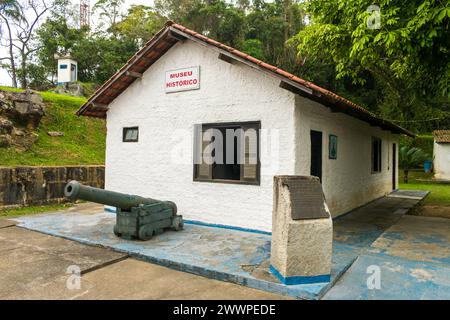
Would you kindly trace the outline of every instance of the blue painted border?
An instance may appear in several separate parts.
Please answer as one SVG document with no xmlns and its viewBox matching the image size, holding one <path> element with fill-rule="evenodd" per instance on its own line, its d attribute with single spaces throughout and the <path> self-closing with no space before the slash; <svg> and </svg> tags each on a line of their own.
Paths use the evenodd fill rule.
<svg viewBox="0 0 450 320">
<path fill-rule="evenodd" d="M 253 229 L 241 227 L 225 225 L 220 224 L 208 223 L 195 220 L 187 220 L 183 219 L 183 222 L 186 224 L 196 225 L 210 227 L 234 230 L 252 233 L 267 235 L 271 236 L 272 234 L 271 232 Z M 116 209 L 106 208 L 105 206 L 104 210 L 108 212 L 115 213 L 116 213 Z"/>
<path fill-rule="evenodd" d="M 286 285 L 290 285 L 309 284 L 319 283 L 330 282 L 331 280 L 331 275 L 306 276 L 299 276 L 283 277 L 279 271 L 274 267 L 270 265 L 269 269 L 271 273 L 275 275 L 278 280 L 282 283 Z"/>
<path fill-rule="evenodd" d="M 187 224 L 197 225 L 225 229 L 234 230 L 252 233 L 268 235 L 272 235 L 272 233 L 271 232 L 253 229 L 241 227 L 233 226 L 218 224 L 208 223 L 195 220 L 184 220 L 183 218 L 184 223 Z"/>
</svg>

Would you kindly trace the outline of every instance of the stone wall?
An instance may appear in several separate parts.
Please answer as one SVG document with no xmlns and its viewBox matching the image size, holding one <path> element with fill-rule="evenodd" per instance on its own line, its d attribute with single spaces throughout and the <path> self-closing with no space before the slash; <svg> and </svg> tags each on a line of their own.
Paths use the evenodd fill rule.
<svg viewBox="0 0 450 320">
<path fill-rule="evenodd" d="M 76 180 L 87 185 L 104 188 L 104 166 L 20 166 L 18 167 L 0 167 L 0 206 L 9 207 L 55 203 L 59 203 L 64 201 L 63 189 L 66 183 L 71 180 Z"/>
</svg>

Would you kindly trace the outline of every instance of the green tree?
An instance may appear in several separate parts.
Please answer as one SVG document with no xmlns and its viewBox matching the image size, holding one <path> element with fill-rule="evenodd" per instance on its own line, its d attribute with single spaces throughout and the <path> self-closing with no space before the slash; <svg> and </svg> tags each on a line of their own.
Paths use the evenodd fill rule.
<svg viewBox="0 0 450 320">
<path fill-rule="evenodd" d="M 140 5 L 132 5 L 129 9 L 127 14 L 121 21 L 116 24 L 115 29 L 119 37 L 135 41 L 137 46 L 141 46 L 153 36 L 158 31 L 162 28 L 167 19 L 162 16 L 151 7 Z"/>
<path fill-rule="evenodd" d="M 243 36 L 246 29 L 245 22 L 245 11 L 223 0 L 155 0 L 155 9 L 163 16 L 205 35 L 231 46 L 237 47 L 239 43 L 243 40 Z"/>
<path fill-rule="evenodd" d="M 399 166 L 403 171 L 404 175 L 403 178 L 404 183 L 408 183 L 408 177 L 410 169 L 416 168 L 429 156 L 423 152 L 420 148 L 406 146 L 402 146 L 399 150 Z"/>
<path fill-rule="evenodd" d="M 448 103 L 450 84 L 449 26 L 450 16 L 450 1 L 418 0 L 414 1 L 388 0 L 378 1 L 380 24 L 372 24 L 373 20 L 377 18 L 378 11 L 371 12 L 372 1 L 364 0 L 336 1 L 332 0 L 309 0 L 306 7 L 312 23 L 294 37 L 293 41 L 297 41 L 299 57 L 310 62 L 327 61 L 335 66 L 336 79 L 350 78 L 355 84 L 363 84 L 372 77 L 377 83 L 376 87 L 382 87 L 383 95 L 377 99 L 378 112 L 386 117 L 398 120 L 413 129 L 420 130 L 424 114 L 432 118 L 441 118 L 450 115 L 444 110 Z"/>
<path fill-rule="evenodd" d="M 297 61 L 295 49 L 291 46 L 287 45 L 287 40 L 304 28 L 304 12 L 301 4 L 291 0 L 276 0 L 273 2 L 267 2 L 260 0 L 253 1 L 253 7 L 246 17 L 248 28 L 244 38 L 249 39 L 258 39 L 263 45 L 263 51 L 266 61 L 289 71 L 299 74 L 301 73 L 299 69 L 300 65 Z"/>
<path fill-rule="evenodd" d="M 60 55 L 70 54 L 78 63 L 78 79 L 83 82 L 91 82 L 99 84 L 105 81 L 113 74 L 138 50 L 138 46 L 135 40 L 129 37 L 117 38 L 111 37 L 108 33 L 100 32 L 91 32 L 85 28 L 83 29 L 73 28 L 67 25 L 66 19 L 58 16 L 51 16 L 39 29 L 37 33 L 37 43 L 39 47 L 37 54 L 39 64 L 45 68 L 34 69 L 35 72 L 39 71 L 53 78 L 56 74 L 56 65 L 55 54 Z M 35 79 L 33 82 L 35 86 L 39 85 L 39 79 L 43 79 L 42 74 L 34 73 Z"/>
<path fill-rule="evenodd" d="M 100 26 L 103 26 L 106 30 L 106 31 L 110 32 L 115 36 L 115 27 L 119 20 L 121 16 L 121 12 L 123 4 L 124 4 L 124 0 L 97 0 L 92 9 L 93 13 L 98 13 L 100 18 Z"/>
<path fill-rule="evenodd" d="M 56 68 L 57 66 L 54 54 L 62 56 L 71 54 L 75 47 L 77 47 L 84 39 L 89 38 L 89 31 L 86 27 L 81 29 L 71 27 L 67 24 L 67 20 L 61 16 L 58 15 L 48 18 L 37 31 L 37 41 L 39 45 L 39 49 L 37 52 L 37 57 L 40 65 L 45 68 L 40 70 L 53 78 L 56 73 Z"/>
</svg>

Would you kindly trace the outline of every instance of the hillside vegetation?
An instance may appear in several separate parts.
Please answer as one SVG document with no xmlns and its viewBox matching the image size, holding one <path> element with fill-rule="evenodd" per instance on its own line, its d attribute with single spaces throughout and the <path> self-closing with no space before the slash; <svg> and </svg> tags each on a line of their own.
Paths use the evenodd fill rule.
<svg viewBox="0 0 450 320">
<path fill-rule="evenodd" d="M 79 117 L 75 115 L 76 110 L 87 100 L 82 98 L 48 92 L 38 92 L 43 97 L 45 104 L 45 114 L 36 133 L 38 134 L 38 139 L 28 151 L 19 151 L 12 147 L 6 148 L 0 148 L 0 166 L 31 165 L 67 165 L 90 164 L 104 164 L 105 142 L 106 129 L 104 120 L 85 117 Z M 62 132 L 64 136 L 54 137 L 48 135 L 48 131 L 55 131 Z M 6 87 L 0 87 L 0 90 L 15 91 L 20 91 L 22 90 Z"/>
</svg>

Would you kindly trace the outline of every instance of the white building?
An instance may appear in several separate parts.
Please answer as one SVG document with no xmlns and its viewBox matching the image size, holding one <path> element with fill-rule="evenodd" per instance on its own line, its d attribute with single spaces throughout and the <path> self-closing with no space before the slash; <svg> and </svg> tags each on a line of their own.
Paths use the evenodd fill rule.
<svg viewBox="0 0 450 320">
<path fill-rule="evenodd" d="M 273 194 L 273 175 L 312 175 L 321 176 L 327 202 L 333 215 L 340 215 L 392 191 L 397 185 L 397 147 L 400 134 L 413 135 L 406 130 L 380 118 L 344 98 L 277 68 L 176 24 L 170 22 L 139 51 L 80 108 L 78 115 L 107 118 L 106 171 L 105 188 L 175 202 L 186 220 L 269 231 L 271 227 Z M 200 164 L 194 164 L 196 147 L 203 146 L 206 154 L 208 142 L 207 129 L 221 131 L 242 128 L 247 133 L 258 133 L 257 138 L 247 138 L 245 146 L 246 164 L 236 165 L 207 164 L 207 158 Z M 248 162 L 253 154 L 257 160 L 256 165 Z M 195 132 L 203 132 L 203 144 Z M 200 124 L 204 130 L 197 131 Z M 226 155 L 233 153 L 226 149 Z M 225 142 L 232 140 L 225 137 Z"/>
<path fill-rule="evenodd" d="M 77 61 L 76 61 L 70 57 L 57 57 L 58 66 L 57 69 L 57 85 L 69 82 L 76 82 L 77 80 Z"/>
<path fill-rule="evenodd" d="M 450 180 L 450 130 L 437 130 L 433 132 L 434 138 L 434 146 L 433 150 L 434 158 L 433 164 L 434 172 L 434 178 L 439 179 Z"/>
</svg>

